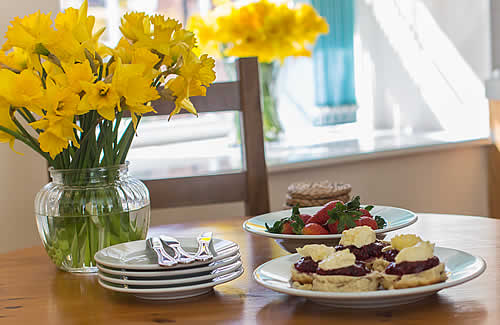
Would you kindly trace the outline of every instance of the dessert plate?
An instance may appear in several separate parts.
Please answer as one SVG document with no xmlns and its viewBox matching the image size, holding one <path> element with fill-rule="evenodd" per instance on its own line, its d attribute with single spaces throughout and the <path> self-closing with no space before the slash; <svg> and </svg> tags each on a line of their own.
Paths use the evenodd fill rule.
<svg viewBox="0 0 500 325">
<path fill-rule="evenodd" d="M 150 300 L 173 300 L 187 298 L 202 295 L 209 292 L 217 285 L 225 283 L 238 278 L 244 271 L 242 267 L 234 272 L 218 277 L 206 282 L 192 285 L 181 285 L 174 287 L 170 287 L 152 286 L 150 287 L 116 284 L 105 281 L 101 279 L 97 279 L 100 285 L 105 288 L 113 291 L 132 294 L 138 298 Z"/>
<path fill-rule="evenodd" d="M 325 244 L 331 246 L 337 245 L 341 238 L 341 234 L 315 235 L 306 235 L 284 234 L 270 233 L 266 231 L 265 224 L 271 225 L 282 218 L 291 216 L 292 209 L 272 212 L 254 217 L 245 221 L 243 225 L 244 230 L 254 234 L 272 238 L 284 249 L 292 253 L 296 253 L 296 248 L 309 244 Z M 382 206 L 376 206 L 369 212 L 373 215 L 379 215 L 385 219 L 387 223 L 386 228 L 374 230 L 378 238 L 383 240 L 385 233 L 407 227 L 416 222 L 418 218 L 416 214 L 408 210 L 396 207 Z M 313 215 L 323 207 L 312 207 L 300 208 L 300 213 Z"/>
<path fill-rule="evenodd" d="M 445 264 L 448 278 L 445 282 L 413 288 L 390 290 L 383 290 L 364 292 L 322 292 L 298 289 L 292 288 L 289 282 L 291 266 L 300 258 L 299 254 L 288 255 L 274 259 L 259 266 L 253 273 L 255 280 L 260 284 L 274 291 L 307 298 L 317 303 L 334 307 L 351 308 L 380 308 L 412 303 L 436 293 L 440 290 L 458 285 L 471 280 L 482 274 L 486 268 L 486 262 L 480 257 L 472 255 L 465 252 L 449 248 L 435 247 L 435 254 Z"/>
<path fill-rule="evenodd" d="M 165 270 L 154 270 L 150 271 L 146 270 L 133 270 L 112 268 L 97 264 L 98 271 L 112 275 L 125 276 L 139 278 L 161 278 L 166 279 L 190 277 L 194 276 L 207 274 L 214 270 L 234 263 L 240 260 L 240 254 L 236 251 L 235 254 L 223 259 L 213 262 L 208 265 L 174 270 L 169 269 Z"/>
<path fill-rule="evenodd" d="M 97 252 L 94 257 L 97 263 L 105 267 L 132 270 L 172 270 L 190 268 L 194 267 L 205 266 L 215 261 L 222 260 L 239 252 L 239 248 L 237 244 L 228 240 L 213 238 L 210 247 L 214 258 L 208 261 L 198 261 L 188 264 L 178 264 L 172 267 L 162 267 L 157 264 L 157 257 L 155 252 L 147 247 L 145 240 L 133 241 L 115 245 L 105 248 Z M 178 237 L 180 244 L 187 252 L 194 253 L 197 251 L 198 245 L 196 238 L 192 237 Z"/>
<path fill-rule="evenodd" d="M 199 276 L 192 276 L 184 277 L 176 279 L 138 278 L 131 277 L 125 276 L 119 276 L 107 274 L 100 271 L 98 273 L 98 277 L 103 280 L 112 283 L 123 284 L 128 286 L 132 285 L 147 286 L 160 286 L 165 287 L 172 286 L 180 284 L 193 284 L 199 282 L 204 282 L 223 275 L 236 271 L 242 267 L 242 263 L 238 261 L 232 264 L 212 271 L 208 274 Z"/>
</svg>

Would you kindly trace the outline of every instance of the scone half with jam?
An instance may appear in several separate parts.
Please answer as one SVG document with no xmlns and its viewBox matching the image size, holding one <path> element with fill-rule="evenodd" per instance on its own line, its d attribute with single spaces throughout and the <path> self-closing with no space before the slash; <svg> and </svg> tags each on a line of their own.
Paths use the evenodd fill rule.
<svg viewBox="0 0 500 325">
<path fill-rule="evenodd" d="M 335 252 L 335 248 L 320 244 L 313 244 L 307 245 L 301 248 L 297 248 L 297 251 L 302 257 L 295 263 L 291 266 L 291 279 L 292 287 L 299 289 L 304 289 L 311 290 L 314 276 L 317 270 L 318 264 L 320 262 Z"/>
<path fill-rule="evenodd" d="M 445 270 L 445 265 L 441 263 L 438 257 L 434 255 L 434 245 L 427 241 L 420 241 L 413 246 L 403 248 L 395 257 L 395 262 L 390 263 L 382 274 L 382 284 L 385 289 L 397 289 L 410 288 L 428 285 L 445 281 L 447 277 Z"/>
<path fill-rule="evenodd" d="M 355 292 L 372 291 L 377 290 L 379 283 L 379 276 L 374 272 L 367 268 L 365 264 L 356 262 L 356 256 L 346 249 L 334 253 L 322 261 L 318 263 L 317 272 L 313 275 L 312 290 L 316 291 L 337 292 Z"/>
<path fill-rule="evenodd" d="M 422 241 L 422 240 L 419 236 L 412 234 L 402 234 L 392 238 L 389 246 L 385 246 L 382 250 L 382 256 L 374 261 L 371 268 L 376 271 L 380 272 L 384 272 L 387 267 L 391 263 L 395 262 L 395 258 L 400 251 L 405 248 L 413 246 Z"/>
<path fill-rule="evenodd" d="M 341 239 L 338 246 L 335 247 L 337 251 L 347 249 L 356 256 L 356 261 L 366 264 L 367 267 L 371 269 L 373 264 L 379 259 L 383 259 L 383 255 L 382 250 L 390 243 L 382 241 L 376 239 L 376 234 L 373 229 L 367 226 L 360 226 L 342 231 Z"/>
</svg>

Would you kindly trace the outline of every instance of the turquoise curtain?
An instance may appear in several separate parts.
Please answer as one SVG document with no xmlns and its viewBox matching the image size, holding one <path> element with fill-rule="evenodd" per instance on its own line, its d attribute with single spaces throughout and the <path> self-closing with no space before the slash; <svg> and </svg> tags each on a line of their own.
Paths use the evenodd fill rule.
<svg viewBox="0 0 500 325">
<path fill-rule="evenodd" d="M 327 19 L 330 29 L 328 34 L 320 36 L 316 44 L 314 51 L 314 58 L 316 103 L 317 106 L 328 106 L 330 107 L 356 104 L 354 85 L 354 69 L 353 46 L 354 18 L 354 0 L 311 0 L 311 2 L 321 16 Z"/>
</svg>

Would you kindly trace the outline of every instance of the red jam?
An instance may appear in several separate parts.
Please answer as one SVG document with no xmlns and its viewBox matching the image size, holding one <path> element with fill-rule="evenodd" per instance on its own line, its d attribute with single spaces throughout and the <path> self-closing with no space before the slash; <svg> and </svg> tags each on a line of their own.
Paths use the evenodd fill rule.
<svg viewBox="0 0 500 325">
<path fill-rule="evenodd" d="M 432 268 L 440 264 L 439 258 L 435 256 L 431 258 L 424 261 L 408 262 L 404 262 L 397 264 L 393 262 L 386 268 L 385 272 L 386 274 L 397 275 L 401 276 L 407 274 L 412 274 L 421 272 Z"/>
<path fill-rule="evenodd" d="M 390 262 L 395 262 L 395 258 L 396 256 L 399 252 L 399 250 L 394 249 L 390 249 L 385 251 L 382 253 L 384 259 Z"/>
<path fill-rule="evenodd" d="M 315 273 L 318 266 L 318 263 L 314 261 L 311 257 L 302 257 L 299 261 L 294 264 L 295 269 L 300 272 L 311 273 Z"/>
<path fill-rule="evenodd" d="M 356 256 L 356 260 L 361 261 L 365 261 L 373 258 L 382 257 L 382 249 L 389 244 L 387 244 L 380 241 L 376 241 L 376 242 L 363 246 L 359 248 L 353 245 L 347 246 L 339 245 L 334 248 L 338 251 L 346 249 L 349 249 L 350 252 Z"/>
<path fill-rule="evenodd" d="M 317 270 L 317 274 L 322 275 L 332 275 L 353 276 L 363 276 L 371 272 L 365 266 L 361 264 L 354 264 L 354 265 L 347 267 L 337 269 L 329 270 L 325 270 L 318 268 Z"/>
</svg>

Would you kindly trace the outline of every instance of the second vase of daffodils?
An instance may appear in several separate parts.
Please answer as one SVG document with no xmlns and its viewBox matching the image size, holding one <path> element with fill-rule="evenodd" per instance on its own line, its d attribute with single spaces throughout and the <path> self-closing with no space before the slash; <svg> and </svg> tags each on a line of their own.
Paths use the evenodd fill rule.
<svg viewBox="0 0 500 325">
<path fill-rule="evenodd" d="M 328 25 L 325 19 L 318 15 L 312 6 L 305 4 L 290 6 L 286 3 L 278 4 L 265 0 L 259 0 L 247 4 L 239 5 L 232 2 L 224 2 L 205 15 L 192 16 L 187 26 L 196 33 L 199 39 L 199 45 L 202 50 L 216 57 L 222 58 L 233 57 L 245 57 L 254 56 L 258 58 L 260 68 L 262 112 L 265 140 L 270 141 L 277 140 L 283 129 L 278 115 L 277 104 L 276 80 L 279 68 L 288 57 L 311 56 L 311 48 L 320 34 L 328 33 Z"/>
</svg>

